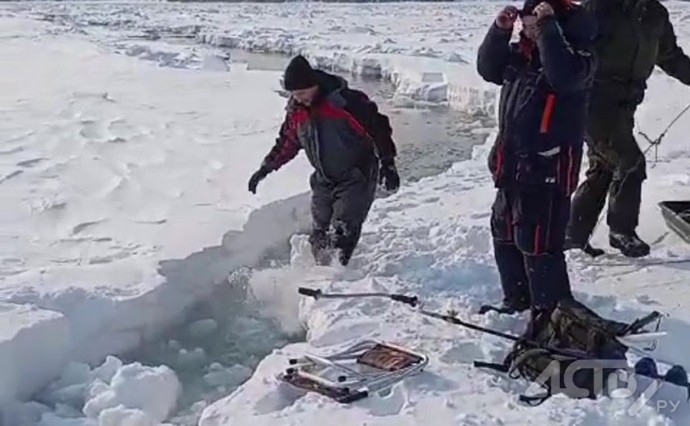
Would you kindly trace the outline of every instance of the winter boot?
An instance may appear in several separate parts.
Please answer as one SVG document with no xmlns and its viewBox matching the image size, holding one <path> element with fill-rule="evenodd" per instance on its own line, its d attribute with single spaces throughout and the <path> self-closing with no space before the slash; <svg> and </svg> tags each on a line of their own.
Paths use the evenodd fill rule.
<svg viewBox="0 0 690 426">
<path fill-rule="evenodd" d="M 580 243 L 573 240 L 570 236 L 566 236 L 564 243 L 564 251 L 568 251 L 570 250 L 577 249 L 581 250 L 586 254 L 594 258 L 598 257 L 605 254 L 605 251 L 602 249 L 593 247 L 589 242 L 584 243 Z"/>
<path fill-rule="evenodd" d="M 361 232 L 361 228 L 350 226 L 343 222 L 335 222 L 334 227 L 333 246 L 338 252 L 338 260 L 342 266 L 347 266 L 357 245 Z"/>
<path fill-rule="evenodd" d="M 564 251 L 567 251 L 575 249 L 581 249 L 585 246 L 581 245 L 583 244 L 577 243 L 567 236 L 564 241 L 564 245 L 563 247 Z"/>
<path fill-rule="evenodd" d="M 309 241 L 311 245 L 311 250 L 316 264 L 322 266 L 327 266 L 331 264 L 332 246 L 331 238 L 328 233 L 322 230 L 313 230 L 309 238 Z"/>
<path fill-rule="evenodd" d="M 647 256 L 650 252 L 650 246 L 639 238 L 636 233 L 628 234 L 617 233 L 612 231 L 609 236 L 610 246 L 621 251 L 621 253 L 627 257 L 634 257 L 632 258 Z"/>
<path fill-rule="evenodd" d="M 338 253 L 338 259 L 341 265 L 346 267 L 349 263 L 350 259 L 352 256 L 354 248 L 351 249 L 349 248 L 345 249 L 340 249 Z"/>
<path fill-rule="evenodd" d="M 530 301 L 526 298 L 522 299 L 504 299 L 500 305 L 489 305 L 489 304 L 481 306 L 478 313 L 482 315 L 492 311 L 501 314 L 514 315 L 512 314 L 524 312 L 530 308 Z"/>
</svg>

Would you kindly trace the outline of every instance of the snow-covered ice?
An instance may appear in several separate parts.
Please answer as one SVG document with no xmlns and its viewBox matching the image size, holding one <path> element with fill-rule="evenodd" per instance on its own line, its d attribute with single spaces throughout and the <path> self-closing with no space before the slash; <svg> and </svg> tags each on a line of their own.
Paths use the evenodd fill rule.
<svg viewBox="0 0 690 426">
<path fill-rule="evenodd" d="M 198 68 L 207 49 L 219 50 L 240 48 L 253 51 L 279 53 L 302 53 L 321 66 L 363 75 L 383 77 L 397 85 L 399 95 L 421 101 L 444 102 L 462 108 L 489 111 L 493 108 L 492 88 L 476 75 L 473 66 L 476 47 L 484 34 L 485 24 L 495 12 L 493 2 L 464 1 L 460 3 L 406 4 L 329 4 L 306 2 L 287 6 L 278 4 L 224 4 L 218 5 L 163 3 L 141 5 L 128 3 L 99 4 L 95 7 L 77 2 L 64 5 L 42 4 L 19 6 L 37 17 L 54 22 L 61 31 L 86 33 L 121 52 L 138 52 L 167 66 L 187 66 Z M 161 39 L 185 40 L 183 45 L 161 47 Z M 204 46 L 189 47 L 189 40 L 196 40 Z"/>
<path fill-rule="evenodd" d="M 279 85 L 279 72 L 193 72 L 162 68 L 126 57 L 108 54 L 80 35 L 51 35 L 51 24 L 4 16 L 2 21 L 4 74 L 0 86 L 2 105 L 2 160 L 0 164 L 2 211 L 0 261 L 2 310 L 1 363 L 0 407 L 14 397 L 26 398 L 56 376 L 69 361 L 98 362 L 108 354 L 135 349 L 143 339 L 182 319 L 186 308 L 210 294 L 216 285 L 226 283 L 229 272 L 239 266 L 252 266 L 259 261 L 264 250 L 282 242 L 306 223 L 299 194 L 307 190 L 307 160 L 298 158 L 256 196 L 247 192 L 245 181 L 273 143 L 283 113 L 283 100 L 274 92 Z M 264 214 L 256 208 L 274 202 L 278 204 Z"/>
<path fill-rule="evenodd" d="M 312 3 L 223 5 L 162 3 L 45 3 L 8 5 L 0 21 L 3 61 L 10 66 L 0 82 L 2 109 L 0 180 L 1 213 L 0 358 L 0 374 L 0 405 L 39 394 L 43 399 L 20 405 L 12 419 L 42 426 L 147 425 L 170 420 L 180 382 L 165 365 L 148 367 L 105 356 L 136 347 L 143 338 L 180 319 L 185 308 L 207 296 L 239 266 L 258 266 L 267 250 L 290 241 L 290 263 L 249 272 L 248 287 L 286 330 L 309 329 L 305 341 L 274 350 L 251 372 L 242 364 L 211 364 L 200 377 L 208 385 L 237 390 L 210 406 L 194 405 L 202 426 L 359 424 L 518 425 L 686 425 L 690 419 L 690 407 L 683 393 L 668 386 L 633 416 L 626 413 L 633 399 L 571 400 L 558 395 L 535 409 L 515 402 L 527 385 L 472 367 L 473 359 L 500 360 L 509 348 L 509 342 L 425 318 L 387 300 L 307 300 L 295 294 L 300 285 L 336 291 L 385 291 L 418 294 L 432 310 L 452 309 L 465 319 L 505 331 L 520 332 L 526 321 L 522 316 L 475 315 L 478 304 L 500 297 L 487 223 L 494 191 L 485 165 L 488 144 L 476 148 L 472 158 L 444 173 L 405 185 L 398 194 L 376 201 L 351 267 L 314 268 L 303 236 L 293 234 L 308 223 L 305 177 L 309 169 L 303 158 L 285 168 L 253 198 L 243 184 L 272 141 L 283 110 L 277 93 L 279 74 L 224 66 L 224 48 L 306 53 L 315 62 L 362 74 L 376 74 L 395 83 L 397 95 L 417 101 L 446 103 L 458 109 L 493 111 L 496 89 L 480 81 L 473 69 L 475 50 L 498 3 L 459 2 L 450 4 L 338 5 Z M 690 247 L 664 225 L 657 202 L 688 197 L 690 184 L 689 114 L 669 131 L 659 149 L 659 162 L 648 156 L 649 178 L 644 187 L 640 235 L 653 245 L 649 258 L 630 260 L 614 254 L 595 260 L 569 253 L 569 268 L 576 296 L 603 315 L 628 321 L 655 308 L 671 315 L 663 323 L 668 333 L 653 355 L 688 367 Z M 279 385 L 275 377 L 292 357 L 306 352 L 332 352 L 364 337 L 388 340 L 430 354 L 427 371 L 394 387 L 389 393 L 344 406 Z M 690 90 L 657 71 L 637 117 L 639 130 L 654 137 L 690 102 Z M 666 1 L 682 45 L 688 50 L 687 4 Z M 183 328 L 188 335 L 203 337 L 221 325 L 205 316 Z M 186 363 L 209 361 L 206 351 L 167 344 Z M 133 385 L 155 386 L 157 398 L 142 397 Z M 592 242 L 605 245 L 607 225 L 601 224 Z M 676 410 L 662 405 L 669 401 L 681 403 Z M 177 47 L 161 38 L 184 40 Z M 27 21 L 27 15 L 47 22 Z"/>
</svg>

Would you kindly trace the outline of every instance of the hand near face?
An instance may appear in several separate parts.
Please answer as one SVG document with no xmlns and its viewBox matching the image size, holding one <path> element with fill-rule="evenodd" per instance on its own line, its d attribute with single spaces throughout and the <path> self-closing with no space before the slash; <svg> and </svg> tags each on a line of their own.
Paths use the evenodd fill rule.
<svg viewBox="0 0 690 426">
<path fill-rule="evenodd" d="M 533 12 L 537 17 L 538 21 L 539 20 L 548 16 L 554 15 L 554 13 L 555 13 L 553 8 L 550 4 L 546 2 L 543 2 L 538 5 L 535 8 Z"/>
<path fill-rule="evenodd" d="M 517 19 L 519 10 L 513 6 L 507 6 L 499 12 L 496 18 L 496 24 L 499 28 L 507 30 L 513 28 L 514 24 Z"/>
</svg>

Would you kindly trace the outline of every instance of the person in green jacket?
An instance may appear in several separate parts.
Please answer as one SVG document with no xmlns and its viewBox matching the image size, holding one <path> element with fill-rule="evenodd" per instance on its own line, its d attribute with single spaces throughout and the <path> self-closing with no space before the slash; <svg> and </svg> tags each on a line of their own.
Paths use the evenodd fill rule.
<svg viewBox="0 0 690 426">
<path fill-rule="evenodd" d="M 588 146 L 589 167 L 585 179 L 574 194 L 566 242 L 566 248 L 579 248 L 593 255 L 604 254 L 602 250 L 592 248 L 588 242 L 609 194 L 607 218 L 610 245 L 630 257 L 648 256 L 650 248 L 636 233 L 639 218 L 642 184 L 646 177 L 645 158 L 633 135 L 635 110 L 645 97 L 646 83 L 656 64 L 667 74 L 690 86 L 690 59 L 678 45 L 667 9 L 657 0 L 585 0 L 582 5 L 594 14 L 598 23 L 598 34 L 595 44 L 598 66 L 588 112 L 586 141 Z"/>
</svg>

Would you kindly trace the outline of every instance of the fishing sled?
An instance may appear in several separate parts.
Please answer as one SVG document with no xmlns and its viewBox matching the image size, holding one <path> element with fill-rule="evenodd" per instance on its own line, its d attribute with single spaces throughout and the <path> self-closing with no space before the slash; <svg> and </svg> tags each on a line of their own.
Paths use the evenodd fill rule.
<svg viewBox="0 0 690 426">
<path fill-rule="evenodd" d="M 300 389 L 321 394 L 341 403 L 346 404 L 360 400 L 391 387 L 402 380 L 423 370 L 428 363 L 428 356 L 392 344 L 371 340 L 366 340 L 352 346 L 344 351 L 328 356 L 321 356 L 306 354 L 301 358 L 289 359 L 290 366 L 278 376 L 279 380 Z"/>
<path fill-rule="evenodd" d="M 659 203 L 660 208 L 665 221 L 668 227 L 685 241 L 690 244 L 690 201 L 664 201 Z"/>
</svg>

